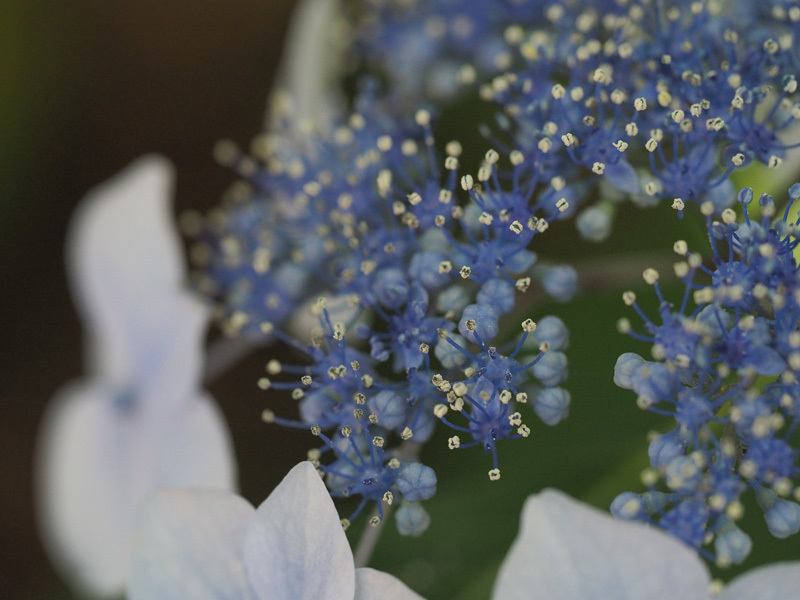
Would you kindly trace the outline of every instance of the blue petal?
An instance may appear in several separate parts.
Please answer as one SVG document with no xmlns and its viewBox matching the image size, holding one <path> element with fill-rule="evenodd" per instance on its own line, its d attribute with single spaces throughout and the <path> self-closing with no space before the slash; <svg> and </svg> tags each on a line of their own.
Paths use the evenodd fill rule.
<svg viewBox="0 0 800 600">
<path fill-rule="evenodd" d="M 781 374 L 786 367 L 786 363 L 779 353 L 773 349 L 761 346 L 754 352 L 749 353 L 748 358 L 748 362 L 760 375 L 771 376 L 775 376 Z"/>
<path fill-rule="evenodd" d="M 638 179 L 636 172 L 632 165 L 622 158 L 615 164 L 607 164 L 604 173 L 605 178 L 615 187 L 630 194 L 638 194 L 640 190 Z"/>
</svg>

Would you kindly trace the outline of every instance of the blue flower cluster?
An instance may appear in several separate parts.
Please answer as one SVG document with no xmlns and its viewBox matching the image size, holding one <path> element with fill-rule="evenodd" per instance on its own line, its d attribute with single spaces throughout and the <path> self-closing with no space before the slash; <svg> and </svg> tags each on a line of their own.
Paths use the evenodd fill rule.
<svg viewBox="0 0 800 600">
<path fill-rule="evenodd" d="M 735 523 L 742 515 L 741 495 L 752 488 L 772 534 L 781 538 L 800 532 L 800 387 L 797 380 L 800 373 L 800 276 L 794 252 L 798 244 L 798 218 L 789 218 L 793 203 L 800 200 L 800 183 L 789 189 L 789 202 L 779 219 L 775 199 L 763 194 L 759 201 L 761 220 L 750 219 L 753 191 L 745 187 L 737 196 L 745 214 L 740 222 L 731 208 L 723 211 L 720 220 L 711 219 L 714 208 L 709 201 L 703 204 L 714 263 L 708 266 L 680 240 L 674 250 L 684 259 L 675 265 L 675 273 L 685 282 L 685 292 L 678 308 L 667 302 L 660 291 L 657 271 L 648 268 L 643 278 L 654 287 L 660 303 L 659 318 L 653 321 L 640 309 L 632 292 L 624 294 L 625 303 L 633 307 L 644 321 L 644 333 L 635 333 L 624 318 L 619 329 L 652 344 L 653 362 L 629 352 L 619 357 L 615 369 L 615 381 L 620 387 L 635 391 L 639 407 L 675 419 L 675 429 L 652 438 L 649 449 L 651 468 L 643 477 L 650 490 L 643 494 L 623 493 L 613 502 L 612 511 L 617 517 L 652 522 L 694 547 L 714 546 L 706 551 L 721 565 L 741 562 L 750 552 L 751 540 Z M 701 273 L 707 282 L 697 282 Z"/>
<path fill-rule="evenodd" d="M 503 181 L 497 166 L 503 157 L 489 149 L 475 177 L 459 173 L 460 144 L 447 143 L 445 161 L 438 159 L 428 113 L 420 110 L 406 128 L 366 112 L 355 114 L 327 134 L 308 138 L 302 152 L 272 151 L 262 163 L 227 148 L 223 158 L 249 181 L 249 196 L 212 215 L 200 239 L 208 278 L 225 308 L 225 322 L 232 333 L 275 336 L 305 354 L 308 364 L 290 365 L 272 361 L 259 384 L 263 389 L 288 389 L 299 402 L 299 422 L 264 411 L 265 421 L 312 429 L 324 446 L 313 454 L 335 496 L 361 496 L 351 520 L 371 501 L 378 503 L 377 523 L 384 512 L 380 506 L 398 496 L 411 505 L 435 493 L 435 472 L 417 462 L 409 448 L 429 440 L 437 418 L 459 433 L 450 440 L 450 448 L 479 446 L 494 457 L 490 477 L 498 479 L 497 442 L 530 435 L 518 405 L 528 402 L 544 423 L 555 424 L 567 415 L 570 393 L 558 386 L 566 379 L 568 332 L 558 317 L 543 317 L 540 327 L 519 310 L 518 301 L 540 275 L 543 290 L 558 300 L 568 300 L 576 290 L 576 274 L 570 266 L 534 268 L 538 257 L 527 248 L 569 207 L 563 178 L 519 177 L 520 151 L 507 156 L 510 181 Z M 311 346 L 296 341 L 279 327 L 300 304 L 316 298 Z M 408 507 L 398 525 L 410 534 L 427 522 L 420 508 Z M 517 319 L 522 329 L 516 341 L 501 333 L 500 321 Z"/>
<path fill-rule="evenodd" d="M 783 135 L 800 117 L 796 92 L 798 15 L 796 5 L 782 0 L 760 3 L 731 1 L 723 12 L 720 2 L 628 0 L 543 2 L 539 0 L 394 2 L 375 0 L 357 31 L 367 64 L 387 74 L 390 106 L 418 106 L 426 90 L 433 101 L 454 96 L 460 82 L 478 85 L 482 97 L 495 103 L 499 111 L 494 126 L 484 128 L 496 147 L 506 152 L 517 148 L 528 157 L 522 177 L 542 170 L 567 178 L 578 191 L 573 211 L 595 196 L 590 190 L 605 181 L 604 199 L 581 212 L 575 223 L 584 238 L 600 242 L 609 235 L 617 200 L 626 194 L 643 207 L 668 198 L 681 215 L 686 203 L 712 200 L 719 214 L 734 195 L 729 175 L 754 161 L 779 168 L 787 150 L 797 145 Z"/>
<path fill-rule="evenodd" d="M 717 213 L 727 207 L 734 195 L 729 177 L 734 170 L 756 161 L 777 169 L 781 164 L 787 150 L 795 146 L 780 138 L 800 117 L 793 46 L 769 37 L 767 29 L 756 29 L 735 10 L 723 16 L 711 2 L 631 2 L 613 2 L 605 13 L 587 4 L 577 14 L 558 4 L 550 6 L 546 14 L 552 25 L 549 30 L 530 33 L 518 27 L 507 30 L 507 39 L 527 65 L 500 76 L 482 87 L 482 95 L 497 102 L 504 112 L 498 122 L 514 147 L 528 153 L 535 147 L 546 153 L 550 167 L 570 180 L 593 186 L 602 179 L 643 206 L 667 197 L 680 215 L 687 203 L 711 201 Z M 575 223 L 586 239 L 601 240 L 609 234 L 613 200 L 606 200 L 582 213 Z"/>
<path fill-rule="evenodd" d="M 677 312 L 662 298 L 654 270 L 644 273 L 661 300 L 660 326 L 648 319 L 628 293 L 625 299 L 641 314 L 656 362 L 625 354 L 617 365 L 617 383 L 637 391 L 641 407 L 676 417 L 678 427 L 651 444 L 651 491 L 642 496 L 624 495 L 614 506 L 620 516 L 653 520 L 698 548 L 714 540 L 719 563 L 740 561 L 750 539 L 735 526 L 741 493 L 754 487 L 773 531 L 789 534 L 800 524 L 800 506 L 786 498 L 796 493 L 796 370 L 800 365 L 793 221 L 770 222 L 775 202 L 762 198 L 763 221 L 736 223 L 730 174 L 756 161 L 776 169 L 794 144 L 788 138 L 800 115 L 796 81 L 800 11 L 784 0 L 759 3 L 679 0 L 581 0 L 417 1 L 371 0 L 355 30 L 355 45 L 363 59 L 353 113 L 316 132 L 287 128 L 256 139 L 250 156 L 224 143 L 216 155 L 244 179 L 198 231 L 192 255 L 201 272 L 197 285 L 218 302 L 220 324 L 229 335 L 279 338 L 305 356 L 294 364 L 270 361 L 262 389 L 287 389 L 298 402 L 298 421 L 263 412 L 265 421 L 312 429 L 322 445 L 311 453 L 335 496 L 360 496 L 351 520 L 371 501 L 379 506 L 372 522 L 381 522 L 385 505 L 401 497 L 397 526 L 407 534 L 425 529 L 428 517 L 418 503 L 435 493 L 435 472 L 417 461 L 418 445 L 430 439 L 437 419 L 452 430 L 450 449 L 479 447 L 492 456 L 491 480 L 499 478 L 499 440 L 528 437 L 524 403 L 547 425 L 566 417 L 571 399 L 566 389 L 568 331 L 556 316 L 533 322 L 520 301 L 534 282 L 559 302 L 576 292 L 577 272 L 570 266 L 541 265 L 530 246 L 555 220 L 573 217 L 582 236 L 598 242 L 609 236 L 616 205 L 626 195 L 643 207 L 668 197 L 679 216 L 694 201 L 706 217 L 716 265 L 709 269 L 680 242 L 677 272 L 686 282 L 686 293 Z M 464 172 L 459 142 L 436 147 L 429 111 L 416 108 L 452 95 L 466 81 L 495 109 L 496 118 L 482 129 L 493 145 L 473 173 Z M 290 325 L 310 309 L 310 336 Z M 712 281 L 704 286 L 694 281 L 698 270 Z M 671 491 L 655 491 L 662 479 Z"/>
<path fill-rule="evenodd" d="M 322 448 L 310 451 L 308 458 L 324 472 L 331 494 L 336 497 L 361 496 L 360 501 L 349 518 L 342 520 L 345 527 L 362 511 L 369 501 L 375 502 L 378 509 L 371 522 L 376 525 L 383 519 L 383 504 L 392 505 L 396 495 L 403 499 L 406 512 L 418 513 L 423 510 L 414 503 L 431 498 L 436 490 L 436 476 L 432 469 L 408 457 L 408 452 L 385 448 L 388 437 L 396 433 L 405 441 L 416 434 L 417 441 L 424 441 L 432 432 L 430 419 L 426 419 L 424 398 L 410 398 L 410 386 L 390 386 L 376 381 L 373 362 L 368 355 L 347 347 L 343 324 L 332 324 L 328 310 L 322 307 L 322 329 L 307 348 L 280 332 L 276 334 L 308 356 L 311 366 L 283 364 L 274 359 L 266 366 L 271 377 L 287 374 L 300 377 L 300 381 L 282 382 L 265 377 L 257 382 L 262 389 L 291 389 L 292 398 L 299 402 L 300 422 L 279 418 L 269 409 L 261 414 L 265 422 L 307 429 L 312 422 L 311 432 L 323 442 Z M 401 519 L 398 523 L 400 530 L 410 534 L 419 532 Z M 335 431 L 331 437 L 323 433 L 329 430 Z"/>
<path fill-rule="evenodd" d="M 386 78 L 390 103 L 398 110 L 416 109 L 421 104 L 451 100 L 460 93 L 463 83 L 473 81 L 478 73 L 485 78 L 511 67 L 512 56 L 503 38 L 503 30 L 512 23 L 534 24 L 542 21 L 547 0 L 368 0 L 362 13 L 356 17 L 355 31 L 358 56 L 370 71 L 382 73 Z"/>
</svg>

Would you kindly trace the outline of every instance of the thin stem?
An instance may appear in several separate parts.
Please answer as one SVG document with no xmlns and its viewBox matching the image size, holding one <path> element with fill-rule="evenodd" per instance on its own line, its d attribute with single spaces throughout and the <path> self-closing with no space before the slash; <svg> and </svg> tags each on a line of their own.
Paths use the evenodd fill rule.
<svg viewBox="0 0 800 600">
<path fill-rule="evenodd" d="M 203 384 L 209 384 L 251 353 L 252 351 L 265 345 L 265 340 L 241 337 L 239 338 L 223 337 L 216 340 L 209 345 L 206 355 L 206 360 Z"/>
<path fill-rule="evenodd" d="M 354 552 L 354 560 L 356 568 L 364 567 L 368 565 L 382 532 L 391 513 L 392 506 L 386 506 L 383 511 L 384 515 L 382 520 L 375 526 L 367 525 L 360 538 Z M 372 512 L 372 516 L 378 516 L 377 506 Z"/>
</svg>

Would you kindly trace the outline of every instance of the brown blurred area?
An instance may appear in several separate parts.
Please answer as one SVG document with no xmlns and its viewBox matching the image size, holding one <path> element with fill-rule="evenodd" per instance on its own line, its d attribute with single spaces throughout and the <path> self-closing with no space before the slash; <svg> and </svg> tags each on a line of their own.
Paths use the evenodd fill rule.
<svg viewBox="0 0 800 600">
<path fill-rule="evenodd" d="M 0 231 L 2 271 L 2 367 L 0 371 L 0 545 L 0 598 L 71 598 L 69 592 L 49 566 L 37 537 L 33 507 L 32 463 L 38 423 L 49 398 L 65 383 L 81 375 L 81 327 L 69 298 L 63 263 L 64 236 L 71 212 L 85 192 L 146 152 L 159 152 L 169 157 L 177 167 L 176 209 L 211 208 L 234 177 L 212 161 L 212 146 L 218 139 L 228 137 L 243 145 L 261 128 L 266 96 L 274 74 L 293 1 L 287 0 L 175 0 L 168 2 L 157 0 L 5 0 L 0 3 L 0 188 L 2 192 Z M 267 356 L 263 352 L 241 363 L 210 387 L 230 422 L 240 463 L 242 491 L 251 502 L 261 501 L 292 464 L 303 458 L 306 441 L 276 428 L 268 429 L 257 419 L 264 405 L 255 383 Z"/>
</svg>

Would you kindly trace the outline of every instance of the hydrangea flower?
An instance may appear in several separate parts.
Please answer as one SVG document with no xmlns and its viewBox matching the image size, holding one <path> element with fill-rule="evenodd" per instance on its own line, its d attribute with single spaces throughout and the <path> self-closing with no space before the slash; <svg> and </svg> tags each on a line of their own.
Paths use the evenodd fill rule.
<svg viewBox="0 0 800 600">
<path fill-rule="evenodd" d="M 518 170 L 525 157 L 488 150 L 476 175 L 459 175 L 460 143 L 447 143 L 445 160 L 439 159 L 428 111 L 418 110 L 412 123 L 389 118 L 371 105 L 368 92 L 356 100 L 361 110 L 334 124 L 332 131 L 309 136 L 301 147 L 274 146 L 262 164 L 235 151 L 226 160 L 247 180 L 249 192 L 211 218 L 198 240 L 206 260 L 199 263 L 206 289 L 219 300 L 224 328 L 234 335 L 268 335 L 283 341 L 308 358 L 307 364 L 273 359 L 258 384 L 263 390 L 286 389 L 299 404 L 300 421 L 283 418 L 270 409 L 263 412 L 263 421 L 310 429 L 323 444 L 309 456 L 324 473 L 334 496 L 363 496 L 350 518 L 359 515 L 368 500 L 377 503 L 374 525 L 383 518 L 383 505 L 399 495 L 409 503 L 427 499 L 435 492 L 435 476 L 403 448 L 429 440 L 436 417 L 460 434 L 449 439 L 451 449 L 478 446 L 492 456 L 491 479 L 499 478 L 496 441 L 528 437 L 530 430 L 523 417 L 529 397 L 535 414 L 551 426 L 567 416 L 570 394 L 557 387 L 567 376 L 565 326 L 545 328 L 533 349 L 526 343 L 537 327 L 532 319 L 521 317 L 521 335 L 511 340 L 500 331 L 500 319 L 521 305 L 519 298 L 533 286 L 537 256 L 528 248 L 569 206 L 570 188 L 562 178 L 522 178 Z M 542 290 L 562 301 L 576 293 L 576 271 L 567 267 L 544 267 Z M 315 297 L 312 321 L 300 344 L 285 332 L 286 316 Z M 424 474 L 422 485 L 403 485 L 408 468 Z M 515 176 L 506 181 L 498 165 L 508 161 Z M 444 416 L 451 410 L 465 425 Z M 551 350 L 549 334 L 560 347 Z"/>
<path fill-rule="evenodd" d="M 505 73 L 481 85 L 481 96 L 496 103 L 501 112 L 494 127 L 485 127 L 486 132 L 530 156 L 523 171 L 529 176 L 542 171 L 564 177 L 583 192 L 573 201 L 573 210 L 582 208 L 599 184 L 607 183 L 600 202 L 576 220 L 580 232 L 586 239 L 600 241 L 606 237 L 617 199 L 608 193 L 612 187 L 642 206 L 667 198 L 681 215 L 687 203 L 711 201 L 717 214 L 729 205 L 733 196 L 729 177 L 734 170 L 756 161 L 775 169 L 781 166 L 788 150 L 798 147 L 790 132 L 800 116 L 797 92 L 795 50 L 796 25 L 784 10 L 781 22 L 746 9 L 750 2 L 730 2 L 730 10 L 721 10 L 719 2 L 702 3 L 687 1 L 669 3 L 647 2 L 553 2 L 536 24 L 520 21 L 505 28 L 506 55 L 515 57 Z M 756 18 L 769 26 L 752 27 Z"/>
<path fill-rule="evenodd" d="M 171 165 L 164 158 L 148 155 L 87 195 L 72 224 L 68 242 L 68 265 L 75 301 L 86 328 L 88 376 L 63 388 L 49 407 L 39 436 L 38 469 L 38 498 L 42 533 L 54 563 L 68 579 L 95 595 L 108 596 L 120 594 L 127 578 L 135 512 L 146 493 L 163 486 L 198 486 L 228 490 L 236 488 L 236 469 L 227 427 L 213 400 L 200 389 L 204 335 L 209 313 L 201 301 L 184 289 L 184 261 L 169 212 L 174 175 Z"/>
<path fill-rule="evenodd" d="M 368 2 L 356 40 L 368 66 L 386 70 L 390 88 L 402 88 L 403 70 L 419 81 L 420 64 L 455 55 L 467 61 L 467 79 L 498 68 L 507 72 L 480 87 L 480 95 L 498 108 L 495 128 L 484 127 L 494 143 L 473 175 L 463 172 L 460 143 L 446 143 L 442 162 L 429 110 L 395 111 L 397 98 L 384 102 L 373 72 L 357 80 L 353 114 L 334 116 L 328 127 L 298 139 L 278 130 L 255 141 L 252 157 L 225 147 L 219 157 L 245 180 L 224 208 L 214 212 L 198 239 L 202 288 L 219 302 L 224 328 L 233 335 L 275 335 L 304 353 L 312 364 L 269 361 L 261 389 L 287 389 L 299 403 L 299 423 L 264 410 L 264 421 L 310 428 L 323 444 L 311 453 L 334 495 L 362 495 L 354 517 L 369 499 L 377 503 L 376 523 L 383 517 L 382 503 L 394 496 L 404 463 L 419 465 L 403 448 L 431 437 L 433 415 L 458 433 L 447 441 L 451 449 L 481 448 L 492 457 L 491 480 L 499 479 L 498 441 L 529 436 L 522 405 L 530 399 L 535 414 L 548 425 L 567 417 L 571 397 L 561 386 L 567 375 L 567 358 L 544 338 L 531 356 L 526 341 L 537 324 L 521 315 L 523 334 L 510 340 L 500 325 L 535 279 L 550 296 L 565 302 L 576 293 L 577 275 L 572 266 L 540 266 L 531 243 L 556 220 L 569 218 L 599 189 L 604 199 L 576 217 L 582 235 L 600 242 L 609 235 L 616 202 L 629 194 L 645 205 L 649 198 L 671 198 L 679 216 L 689 201 L 701 204 L 706 215 L 721 214 L 733 200 L 729 175 L 755 159 L 776 168 L 791 147 L 784 135 L 800 115 L 789 32 L 778 41 L 749 32 L 745 10 L 722 11 L 717 3 L 620 1 L 524 2 L 483 3 L 446 0 L 425 3 Z M 761 375 L 775 375 L 785 360 L 765 345 L 770 328 L 764 320 L 727 329 L 712 351 L 724 355 L 733 371 L 753 367 Z M 304 347 L 275 327 L 316 297 L 322 297 Z M 707 402 L 701 397 L 683 403 L 678 419 L 696 434 L 730 396 Z M 687 341 L 676 335 L 683 315 L 663 316 L 664 352 L 682 353 Z M 695 518 L 684 537 L 695 542 L 703 529 Z M 692 513 L 691 503 L 663 522 Z M 333 15 L 334 7 L 321 0 L 316 7 Z M 476 68 L 480 54 L 486 54 L 486 69 Z M 425 497 L 436 488 L 425 484 Z"/>
<path fill-rule="evenodd" d="M 419 596 L 391 575 L 368 568 L 355 568 L 352 553 L 332 501 L 316 469 L 307 461 L 294 467 L 257 510 L 241 497 L 220 491 L 196 490 L 169 490 L 156 493 L 144 507 L 138 526 L 128 596 L 132 600 L 167 600 L 175 598 L 189 598 L 201 600 L 246 600 L 260 598 L 274 600 L 422 600 Z"/>
<path fill-rule="evenodd" d="M 797 383 L 800 366 L 800 283 L 795 252 L 799 219 L 790 217 L 791 208 L 800 198 L 800 184 L 789 188 L 787 207 L 779 214 L 774 199 L 764 194 L 759 201 L 761 219 L 751 218 L 752 189 L 744 188 L 738 195 L 744 214 L 740 221 L 732 209 L 723 210 L 720 221 L 712 219 L 713 208 L 708 201 L 701 208 L 705 215 L 714 264 L 706 268 L 699 253 L 692 253 L 684 240 L 673 246 L 683 260 L 675 264 L 675 272 L 685 283 L 685 292 L 677 308 L 664 299 L 659 283 L 659 275 L 653 268 L 644 271 L 644 281 L 653 286 L 660 302 L 658 319 L 650 319 L 638 306 L 634 292 L 625 292 L 623 299 L 644 320 L 644 333 L 634 332 L 626 318 L 620 321 L 620 330 L 652 344 L 653 362 L 629 352 L 619 357 L 615 369 L 615 383 L 636 393 L 639 407 L 675 419 L 674 430 L 651 438 L 649 453 L 651 468 L 643 477 L 649 489 L 645 494 L 622 493 L 614 502 L 611 512 L 622 518 L 654 523 L 704 552 L 722 566 L 744 561 L 751 549 L 750 539 L 736 524 L 743 511 L 740 498 L 749 488 L 754 492 L 771 533 L 780 539 L 800 532 L 800 451 L 795 434 L 800 426 L 800 396 Z"/>
<path fill-rule="evenodd" d="M 644 598 L 651 600 L 750 600 L 785 600 L 800 595 L 800 563 L 779 563 L 756 569 L 735 579 L 726 586 L 711 581 L 706 565 L 693 550 L 662 532 L 637 523 L 619 521 L 600 511 L 577 501 L 556 490 L 546 490 L 527 499 L 522 513 L 520 531 L 501 567 L 492 594 L 493 600 L 531 600 L 539 598 L 550 600 L 640 600 Z"/>
</svg>

